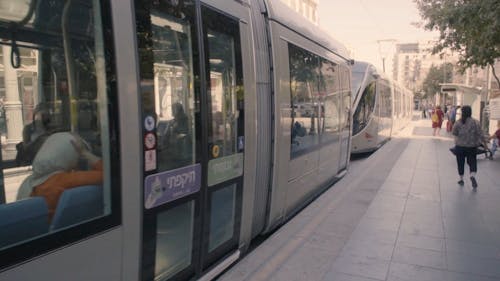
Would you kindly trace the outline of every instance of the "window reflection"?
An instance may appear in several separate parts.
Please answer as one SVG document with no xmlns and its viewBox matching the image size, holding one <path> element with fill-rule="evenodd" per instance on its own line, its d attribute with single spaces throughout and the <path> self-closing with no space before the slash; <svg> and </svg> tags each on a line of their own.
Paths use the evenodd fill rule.
<svg viewBox="0 0 500 281">
<path fill-rule="evenodd" d="M 304 50 L 289 44 L 290 82 L 291 104 L 291 157 L 293 158 L 314 148 L 318 145 L 320 125 L 319 119 L 320 113 L 324 110 L 321 105 L 319 99 L 320 93 L 318 85 L 318 71 L 319 57 Z"/>
<path fill-rule="evenodd" d="M 336 136 L 339 131 L 339 122 L 341 117 L 339 113 L 340 101 L 340 82 L 338 78 L 339 68 L 335 63 L 322 59 L 321 62 L 321 68 L 320 72 L 321 76 L 321 80 L 325 86 L 324 91 L 323 103 L 324 113 L 322 116 L 324 120 L 321 132 L 322 132 L 322 142 L 329 142 L 337 140 Z"/>
<path fill-rule="evenodd" d="M 20 63 L 18 68 L 11 61 L 12 48 L 10 33 L 0 31 L 1 40 L 7 44 L 0 46 L 0 128 L 3 193 L 6 197 L 0 199 L 0 248 L 13 245 L 4 241 L 16 242 L 57 231 L 111 213 L 110 144 L 108 117 L 108 101 L 109 81 L 114 77 L 108 77 L 111 54 L 105 47 L 104 31 L 101 21 L 100 4 L 96 1 L 91 2 L 73 1 L 65 4 L 61 1 L 51 1 L 51 3 L 42 2 L 38 4 L 32 18 L 22 26 L 15 26 L 23 29 L 15 39 L 19 49 Z M 0 19 L 0 29 L 4 30 L 5 24 Z"/>
<path fill-rule="evenodd" d="M 161 212 L 157 215 L 157 228 L 156 239 L 155 262 L 155 280 L 165 280 L 171 277 L 191 264 L 193 244 L 192 246 L 194 223 L 194 202 L 190 201 L 167 211 Z"/>
<path fill-rule="evenodd" d="M 378 89 L 380 97 L 380 116 L 382 117 L 391 118 L 392 114 L 391 94 L 391 89 L 389 85 L 389 81 L 383 80 L 379 84 L 379 89 Z"/>
<path fill-rule="evenodd" d="M 237 86 L 235 48 L 234 36 L 208 29 L 208 36 L 209 62 L 210 68 L 210 105 L 211 121 L 209 125 L 209 142 L 212 147 L 210 155 L 213 158 L 223 157 L 237 153 L 243 147 L 238 147 L 238 131 L 243 129 L 242 125 L 243 116 L 240 116 L 243 103 L 243 91 L 242 86 Z"/>
</svg>

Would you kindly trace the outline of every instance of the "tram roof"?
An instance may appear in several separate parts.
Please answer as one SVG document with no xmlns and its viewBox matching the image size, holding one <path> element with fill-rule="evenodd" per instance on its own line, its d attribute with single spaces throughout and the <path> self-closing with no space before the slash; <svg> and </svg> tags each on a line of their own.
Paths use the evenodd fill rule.
<svg viewBox="0 0 500 281">
<path fill-rule="evenodd" d="M 347 60 L 351 59 L 348 49 L 339 41 L 331 36 L 324 30 L 315 25 L 309 21 L 297 15 L 294 11 L 279 0 L 264 0 L 268 9 L 268 15 L 270 19 L 276 21 L 292 30 L 313 41 L 325 48 L 342 57 Z"/>
</svg>

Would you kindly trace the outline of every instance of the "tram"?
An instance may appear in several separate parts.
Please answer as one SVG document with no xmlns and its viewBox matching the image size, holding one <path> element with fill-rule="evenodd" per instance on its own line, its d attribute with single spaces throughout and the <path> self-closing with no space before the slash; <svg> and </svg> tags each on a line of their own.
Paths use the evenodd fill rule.
<svg viewBox="0 0 500 281">
<path fill-rule="evenodd" d="M 11 0 L 0 3 L 0 99 L 1 168 L 0 173 L 0 280 L 211 280 L 244 255 L 253 239 L 274 230 L 344 174 L 349 164 L 351 129 L 351 61 L 344 46 L 276 0 L 31 0 L 21 1 Z"/>
<path fill-rule="evenodd" d="M 413 96 L 411 92 L 393 81 L 376 69 L 374 65 L 366 62 L 356 61 L 352 67 L 353 93 L 353 107 L 352 144 L 351 153 L 355 154 L 371 152 L 377 149 L 389 140 L 394 133 L 399 131 L 403 128 L 411 121 Z"/>
</svg>

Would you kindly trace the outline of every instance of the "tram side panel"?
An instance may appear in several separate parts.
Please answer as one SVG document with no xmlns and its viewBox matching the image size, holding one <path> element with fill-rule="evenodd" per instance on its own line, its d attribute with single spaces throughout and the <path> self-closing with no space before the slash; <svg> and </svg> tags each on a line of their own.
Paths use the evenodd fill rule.
<svg viewBox="0 0 500 281">
<path fill-rule="evenodd" d="M 325 186 L 325 182 L 332 179 L 338 172 L 340 155 L 339 126 L 339 116 L 341 93 L 331 87 L 330 91 L 319 93 L 316 79 L 311 78 L 319 74 L 319 68 L 323 59 L 328 57 L 330 62 L 336 61 L 333 54 L 280 24 L 275 22 L 271 22 L 273 34 L 273 48 L 275 56 L 276 106 L 277 114 L 276 142 L 275 151 L 276 156 L 270 218 L 270 226 L 278 223 L 293 214 L 305 204 Z M 332 153 L 328 163 L 330 167 L 328 172 L 319 172 L 321 146 Z M 302 75 L 305 71 L 311 75 Z"/>
<path fill-rule="evenodd" d="M 266 224 L 266 213 L 268 210 L 268 204 L 271 185 L 271 177 L 273 157 L 273 150 L 272 146 L 273 134 L 273 120 L 274 114 L 273 101 L 271 89 L 272 85 L 271 79 L 270 52 L 269 41 L 266 20 L 264 14 L 265 8 L 262 1 L 254 1 L 251 7 L 252 11 L 252 21 L 254 44 L 256 87 L 256 94 L 257 110 L 256 117 L 257 137 L 256 144 L 257 154 L 255 174 L 255 197 L 253 206 L 252 237 L 255 237 L 262 232 Z"/>
</svg>

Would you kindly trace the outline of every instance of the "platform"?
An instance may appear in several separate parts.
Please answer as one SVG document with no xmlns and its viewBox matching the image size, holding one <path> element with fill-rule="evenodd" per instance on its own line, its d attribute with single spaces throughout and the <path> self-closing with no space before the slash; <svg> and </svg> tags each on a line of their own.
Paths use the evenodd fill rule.
<svg viewBox="0 0 500 281">
<path fill-rule="evenodd" d="M 448 150 L 453 144 L 452 138 L 442 129 L 442 137 L 433 137 L 429 119 L 414 121 L 397 136 L 368 158 L 352 162 L 347 175 L 333 186 L 218 279 L 222 281 L 245 280 L 370 281 L 384 280 L 393 281 L 487 281 L 500 280 L 500 154 L 492 161 L 478 155 L 477 191 L 472 190 L 466 165 L 465 186 L 459 187 L 455 158 Z"/>
</svg>

